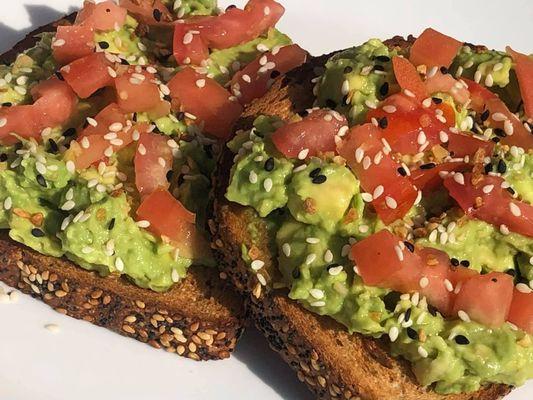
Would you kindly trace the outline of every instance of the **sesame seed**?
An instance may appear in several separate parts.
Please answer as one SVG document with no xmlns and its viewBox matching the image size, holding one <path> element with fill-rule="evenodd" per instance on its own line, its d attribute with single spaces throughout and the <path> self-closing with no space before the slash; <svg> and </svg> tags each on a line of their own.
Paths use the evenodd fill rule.
<svg viewBox="0 0 533 400">
<path fill-rule="evenodd" d="M 476 70 L 475 74 L 474 75 L 474 80 L 477 84 L 478 83 L 481 81 L 482 75 L 482 74 L 480 70 Z"/>
<path fill-rule="evenodd" d="M 343 95 L 345 95 L 349 94 L 350 90 L 350 84 L 348 80 L 344 80 L 342 85 L 341 87 L 341 91 Z"/>
<path fill-rule="evenodd" d="M 399 260 L 399 261 L 403 261 L 404 260 L 404 256 L 402 250 L 399 246 L 394 246 L 394 249 Z"/>
<path fill-rule="evenodd" d="M 249 178 L 250 183 L 254 184 L 257 183 L 258 179 L 257 173 L 254 171 L 250 171 Z"/>
<path fill-rule="evenodd" d="M 313 297 L 318 300 L 322 299 L 324 297 L 324 293 L 322 290 L 314 288 L 313 288 L 309 290 L 309 294 Z"/>
<path fill-rule="evenodd" d="M 458 316 L 462 321 L 466 322 L 470 322 L 471 320 L 469 316 L 465 311 L 461 310 L 458 311 Z"/>
<path fill-rule="evenodd" d="M 373 194 L 373 198 L 374 200 L 380 197 L 384 192 L 384 187 L 382 185 L 378 185 L 374 190 Z"/>
<path fill-rule="evenodd" d="M 309 304 L 312 306 L 315 307 L 320 307 L 325 306 L 326 303 L 323 301 L 317 301 Z"/>
<path fill-rule="evenodd" d="M 328 268 L 328 271 L 329 275 L 334 276 L 336 276 L 340 274 L 343 270 L 343 266 L 342 265 L 338 265 L 330 268 Z"/>
<path fill-rule="evenodd" d="M 182 43 L 186 45 L 191 43 L 193 40 L 193 33 L 190 31 L 184 35 Z"/>
<path fill-rule="evenodd" d="M 89 246 L 86 246 L 82 248 L 81 251 L 84 254 L 89 254 L 93 252 L 94 250 L 93 248 Z"/>
<path fill-rule="evenodd" d="M 428 353 L 426 349 L 425 349 L 421 346 L 419 346 L 418 349 L 418 353 L 422 358 L 426 358 L 428 357 Z"/>
<path fill-rule="evenodd" d="M 198 88 L 202 88 L 205 87 L 206 83 L 206 80 L 204 79 L 199 79 L 196 81 L 196 85 Z"/>
<path fill-rule="evenodd" d="M 242 76 L 242 80 L 248 83 L 251 83 L 251 79 L 249 75 L 245 74 Z"/>
<path fill-rule="evenodd" d="M 123 124 L 119 122 L 114 122 L 116 123 L 113 123 L 108 127 L 109 131 L 114 132 L 118 132 L 122 130 L 123 128 Z"/>
<path fill-rule="evenodd" d="M 316 254 L 312 253 L 311 253 L 307 255 L 305 262 L 306 265 L 309 265 L 313 263 L 316 259 Z"/>
<path fill-rule="evenodd" d="M 145 146 L 141 143 L 140 145 L 139 143 L 138 150 L 139 154 L 144 155 L 146 155 L 146 150 Z"/>
<path fill-rule="evenodd" d="M 180 281 L 180 277 L 178 271 L 176 269 L 172 269 L 171 276 L 172 282 L 175 283 L 179 282 Z"/>
<path fill-rule="evenodd" d="M 259 270 L 259 269 L 263 268 L 264 264 L 265 264 L 264 261 L 260 260 L 255 260 L 251 262 L 251 268 L 255 271 Z"/>
<path fill-rule="evenodd" d="M 297 156 L 298 159 L 303 160 L 307 157 L 309 153 L 309 148 L 308 150 L 307 148 L 300 151 Z"/>
<path fill-rule="evenodd" d="M 166 162 L 164 158 L 162 157 L 158 157 L 158 163 L 161 167 L 165 168 L 166 164 Z"/>
<path fill-rule="evenodd" d="M 290 257 L 291 251 L 291 247 L 289 243 L 284 243 L 282 246 L 282 250 L 284 254 L 286 257 Z"/>
<path fill-rule="evenodd" d="M 494 80 L 492 74 L 488 73 L 485 79 L 485 85 L 488 87 L 492 87 L 494 84 Z"/>
<path fill-rule="evenodd" d="M 368 203 L 373 201 L 373 195 L 369 193 L 363 192 L 365 193 L 361 193 L 361 197 L 363 200 L 364 201 Z"/>
<path fill-rule="evenodd" d="M 514 132 L 514 127 L 512 123 L 509 119 L 506 119 L 504 122 L 504 131 L 508 136 L 512 136 Z"/>
<path fill-rule="evenodd" d="M 119 257 L 118 256 L 115 260 L 115 269 L 116 267 L 117 271 L 122 272 L 124 269 L 124 264 L 123 260 Z"/>
<path fill-rule="evenodd" d="M 110 157 L 112 156 L 114 151 L 113 152 L 113 148 L 114 147 L 110 146 L 105 150 L 104 149 L 104 154 L 106 157 Z"/>
<path fill-rule="evenodd" d="M 72 200 L 67 200 L 61 207 L 62 210 L 67 211 L 72 210 L 75 206 L 75 202 Z"/>
<path fill-rule="evenodd" d="M 453 176 L 454 181 L 461 185 L 463 185 L 465 184 L 464 175 L 461 173 L 455 173 Z"/>
<path fill-rule="evenodd" d="M 273 182 L 271 178 L 268 178 L 264 180 L 263 185 L 264 188 L 267 193 L 270 192 L 273 186 Z"/>
<path fill-rule="evenodd" d="M 502 224 L 501 224 L 499 228 L 501 234 L 502 233 L 504 235 L 509 235 L 510 231 L 508 227 L 506 226 L 508 225 Z"/>
<path fill-rule="evenodd" d="M 331 263 L 333 260 L 333 254 L 330 249 L 327 249 L 324 255 L 324 261 L 327 263 Z"/>
<path fill-rule="evenodd" d="M 397 111 L 395 110 L 397 110 L 395 106 L 389 105 L 387 105 L 383 107 L 383 111 L 385 111 L 387 113 L 393 113 Z"/>
<path fill-rule="evenodd" d="M 519 217 L 522 215 L 521 210 L 517 204 L 513 202 L 510 202 L 509 204 L 509 208 L 511 212 L 514 216 Z"/>
<path fill-rule="evenodd" d="M 56 47 L 60 47 L 66 44 L 66 41 L 63 39 L 56 39 L 55 41 L 54 39 L 53 46 Z"/>
<path fill-rule="evenodd" d="M 449 292 L 453 292 L 454 288 L 451 282 L 447 279 L 444 280 L 444 285 L 447 291 Z"/>
<path fill-rule="evenodd" d="M 419 286 L 422 288 L 424 288 L 428 286 L 429 284 L 429 279 L 426 277 L 422 277 L 419 282 Z"/>
<path fill-rule="evenodd" d="M 44 327 L 45 329 L 54 334 L 56 334 L 60 332 L 60 328 L 59 325 L 55 324 L 46 324 Z"/>
<path fill-rule="evenodd" d="M 136 222 L 136 225 L 141 228 L 148 228 L 150 226 L 150 222 L 146 220 L 140 220 Z"/>
<path fill-rule="evenodd" d="M 414 93 L 411 91 L 407 89 L 404 89 L 403 92 L 406 96 L 413 98 L 416 97 Z"/>
<path fill-rule="evenodd" d="M 86 120 L 88 124 L 94 127 L 95 127 L 99 124 L 98 123 L 94 118 L 88 117 L 87 116 Z"/>
<path fill-rule="evenodd" d="M 267 284 L 266 280 L 262 274 L 258 273 L 257 275 L 256 273 L 256 276 L 258 280 L 261 285 L 266 286 Z"/>
<path fill-rule="evenodd" d="M 495 113 L 493 113 L 491 117 L 494 121 L 499 122 L 507 120 L 507 118 L 503 113 L 497 112 Z"/>
<path fill-rule="evenodd" d="M 371 166 L 372 162 L 369 156 L 365 156 L 363 159 L 363 161 L 362 165 L 364 170 L 366 170 Z"/>
<path fill-rule="evenodd" d="M 395 326 L 393 326 L 389 331 L 388 335 L 391 342 L 395 342 L 397 339 L 399 335 L 399 329 Z"/>
<path fill-rule="evenodd" d="M 397 203 L 395 199 L 389 196 L 386 196 L 385 200 L 386 206 L 392 209 L 396 209 L 397 207 Z"/>
<path fill-rule="evenodd" d="M 5 126 L 7 123 L 7 118 L 0 118 L 0 128 Z"/>
<path fill-rule="evenodd" d="M 359 232 L 362 233 L 367 233 L 369 230 L 369 226 L 367 225 L 360 225 L 358 228 Z"/>
<path fill-rule="evenodd" d="M 527 294 L 531 293 L 532 291 L 533 290 L 524 283 L 518 283 L 516 286 L 516 290 L 522 293 Z"/>
<path fill-rule="evenodd" d="M 75 169 L 75 165 L 73 161 L 70 160 L 66 162 L 66 168 L 69 173 L 74 173 Z"/>
<path fill-rule="evenodd" d="M 361 163 L 362 159 L 363 161 L 364 154 L 364 150 L 360 147 L 356 149 L 355 154 L 355 158 L 357 163 Z"/>
<path fill-rule="evenodd" d="M 269 50 L 268 46 L 264 45 L 266 44 L 260 43 L 256 46 L 256 49 L 261 52 L 265 52 Z M 265 64 L 260 64 L 263 65 Z"/>
<path fill-rule="evenodd" d="M 307 239 L 306 237 L 306 242 L 310 244 L 316 244 L 320 243 L 320 239 L 315 237 L 308 237 Z"/>
</svg>

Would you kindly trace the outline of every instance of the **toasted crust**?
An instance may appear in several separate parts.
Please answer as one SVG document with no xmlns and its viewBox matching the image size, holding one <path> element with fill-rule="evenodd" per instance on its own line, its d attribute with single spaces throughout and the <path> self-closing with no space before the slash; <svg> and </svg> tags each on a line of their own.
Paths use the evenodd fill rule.
<svg viewBox="0 0 533 400">
<path fill-rule="evenodd" d="M 67 260 L 43 255 L 9 239 L 4 232 L 0 237 L 0 280 L 44 302 L 59 312 L 78 319 L 82 319 L 158 348 L 196 360 L 215 360 L 229 357 L 243 331 L 243 321 L 244 315 L 242 302 L 219 276 L 216 268 L 192 267 L 184 280 L 166 293 L 158 293 L 137 287 L 124 279 L 113 277 L 103 278 L 92 272 L 87 271 Z M 69 24 L 75 19 L 75 13 L 62 19 L 33 31 L 9 51 L 0 56 L 0 62 L 11 63 L 19 53 L 35 45 L 37 41 L 35 34 L 54 30 L 58 25 Z"/>
<path fill-rule="evenodd" d="M 383 399 L 426 400 L 491 400 L 500 398 L 510 392 L 510 387 L 503 385 L 489 385 L 474 393 L 443 396 L 418 385 L 407 362 L 390 356 L 386 350 L 387 344 L 384 340 L 377 340 L 357 334 L 349 335 L 345 328 L 330 318 L 313 314 L 288 298 L 286 290 L 274 290 L 271 285 L 279 275 L 275 257 L 269 249 L 270 238 L 265 223 L 253 209 L 228 202 L 223 195 L 228 184 L 233 155 L 227 150 L 220 159 L 218 174 L 215 178 L 215 190 L 214 219 L 210 224 L 220 264 L 235 286 L 247 297 L 247 306 L 257 326 L 267 338 L 271 346 L 297 373 L 298 377 L 321 399 L 352 399 L 379 400 Z M 244 112 L 239 128 L 250 127 L 250 123 L 258 113 L 274 115 L 286 120 L 298 112 L 312 106 L 313 99 L 311 82 L 327 57 L 323 56 L 311 60 L 301 68 L 276 81 L 268 94 L 254 103 Z M 268 283 L 264 287 L 239 255 L 243 244 L 255 258 L 264 261 L 265 265 L 259 272 Z M 386 42 L 391 47 L 407 47 L 413 38 L 396 37 Z M 249 232 L 254 231 L 254 239 Z"/>
</svg>

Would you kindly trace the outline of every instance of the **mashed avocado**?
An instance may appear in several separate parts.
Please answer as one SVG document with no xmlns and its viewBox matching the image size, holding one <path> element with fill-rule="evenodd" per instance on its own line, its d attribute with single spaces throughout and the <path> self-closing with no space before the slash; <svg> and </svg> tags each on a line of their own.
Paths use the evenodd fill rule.
<svg viewBox="0 0 533 400">
<path fill-rule="evenodd" d="M 169 10 L 174 12 L 178 18 L 201 15 L 215 15 L 217 11 L 217 0 L 162 0 L 163 3 Z"/>
<path fill-rule="evenodd" d="M 134 18 L 128 15 L 124 25 L 118 30 L 114 30 L 95 33 L 95 43 L 106 52 L 123 56 L 130 64 L 142 64 L 146 63 L 146 47 L 135 33 L 138 23 Z M 144 58 L 144 62 L 138 60 Z"/>
<path fill-rule="evenodd" d="M 391 52 L 379 39 L 372 39 L 362 45 L 345 50 L 335 55 L 327 61 L 324 73 L 316 85 L 315 89 L 318 105 L 324 107 L 335 109 L 347 115 L 351 124 L 360 123 L 364 120 L 368 110 L 376 107 L 378 102 L 388 94 L 392 85 L 395 81 L 392 69 L 391 57 L 396 55 L 396 51 Z"/>
</svg>

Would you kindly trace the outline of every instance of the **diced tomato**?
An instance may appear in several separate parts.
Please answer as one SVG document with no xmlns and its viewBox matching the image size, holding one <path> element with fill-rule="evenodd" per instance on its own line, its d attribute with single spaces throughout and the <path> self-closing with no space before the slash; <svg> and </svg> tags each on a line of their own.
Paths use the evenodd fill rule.
<svg viewBox="0 0 533 400">
<path fill-rule="evenodd" d="M 191 30 L 189 26 L 183 23 L 176 23 L 174 29 L 173 49 L 173 53 L 177 63 L 180 65 L 189 64 L 200 65 L 202 61 L 207 60 L 209 56 L 209 50 L 201 35 L 197 34 L 189 33 Z"/>
<path fill-rule="evenodd" d="M 472 175 L 469 173 L 463 175 L 464 181 L 464 185 L 461 178 L 451 176 L 445 179 L 444 184 L 452 197 L 467 214 L 499 227 L 501 231 L 509 230 L 526 236 L 533 237 L 533 206 L 526 203 L 513 199 L 510 193 L 501 187 L 504 181 L 502 178 L 494 176 L 486 176 L 474 186 L 471 181 Z"/>
<path fill-rule="evenodd" d="M 231 82 L 231 89 L 233 94 L 237 96 L 241 104 L 245 105 L 249 103 L 254 99 L 262 97 L 268 90 L 271 84 L 277 76 L 285 74 L 291 70 L 305 63 L 307 56 L 307 52 L 297 45 L 293 44 L 281 48 L 275 52 L 271 51 L 265 53 L 259 56 L 240 71 L 235 74 Z"/>
<path fill-rule="evenodd" d="M 459 311 L 464 311 L 471 319 L 487 326 L 495 328 L 501 326 L 506 320 L 509 314 L 514 289 L 513 278 L 508 274 L 497 272 L 492 272 L 487 274 L 474 276 L 463 282 L 458 294 L 455 299 L 453 312 L 456 316 Z"/>
<path fill-rule="evenodd" d="M 94 118 L 96 122 L 96 126 L 89 124 L 87 126 L 80 134 L 79 137 L 95 135 L 104 135 L 110 132 L 110 126 L 115 123 L 119 123 L 123 126 L 126 126 L 126 113 L 120 109 L 116 103 L 111 103 L 99 112 Z"/>
<path fill-rule="evenodd" d="M 444 162 L 446 163 L 437 164 L 435 167 L 427 169 L 423 168 L 419 168 L 411 172 L 411 177 L 415 186 L 426 194 L 441 187 L 443 179 L 440 174 L 444 172 L 460 171 L 463 172 L 469 169 L 469 164 L 462 162 Z"/>
<path fill-rule="evenodd" d="M 351 257 L 354 261 L 361 277 L 364 283 L 368 285 L 387 288 L 403 292 L 407 292 L 419 289 L 419 283 L 421 271 L 422 260 L 418 254 L 410 252 L 397 237 L 387 230 L 382 230 L 352 245 L 351 252 Z"/>
<path fill-rule="evenodd" d="M 169 183 L 167 177 L 167 173 L 172 169 L 173 159 L 172 151 L 167 143 L 168 138 L 158 134 L 152 133 L 145 133 L 140 138 L 138 142 L 134 160 L 136 186 L 141 196 L 145 196 L 160 188 L 168 189 Z"/>
<path fill-rule="evenodd" d="M 469 134 L 449 134 L 448 151 L 455 157 L 461 157 L 468 156 L 472 157 L 479 149 L 483 149 L 485 156 L 492 156 L 495 144 L 495 143 L 489 140 L 482 140 L 475 137 Z"/>
<path fill-rule="evenodd" d="M 71 150 L 75 156 L 74 161 L 77 170 L 82 170 L 108 157 L 107 152 L 111 154 L 129 145 L 133 141 L 132 134 L 134 130 L 130 129 L 128 132 L 122 131 L 116 133 L 116 137 L 113 139 L 106 139 L 104 136 L 99 134 L 86 136 L 78 139 L 75 145 L 71 143 Z"/>
<path fill-rule="evenodd" d="M 425 65 L 429 68 L 435 66 L 440 67 L 442 66 L 449 67 L 462 45 L 462 43 L 431 28 L 427 28 L 415 41 L 411 47 L 410 52 L 410 61 L 416 66 L 421 65 Z"/>
<path fill-rule="evenodd" d="M 418 251 L 423 263 L 423 266 L 420 279 L 427 278 L 427 284 L 419 289 L 421 295 L 426 296 L 429 303 L 437 308 L 443 315 L 450 315 L 453 305 L 453 300 L 454 296 L 453 291 L 448 290 L 453 286 L 446 287 L 446 280 L 450 281 L 449 277 L 450 271 L 450 260 L 448 256 L 445 252 L 428 247 Z"/>
<path fill-rule="evenodd" d="M 171 92 L 172 102 L 173 109 L 188 112 L 196 117 L 195 123 L 203 123 L 205 131 L 216 137 L 224 139 L 230 135 L 234 124 L 240 116 L 242 112 L 242 106 L 236 101 L 230 98 L 230 93 L 213 79 L 208 78 L 192 69 L 187 67 L 178 72 L 171 80 L 168 84 Z"/>
<path fill-rule="evenodd" d="M 166 238 L 180 249 L 180 255 L 192 259 L 202 256 L 209 247 L 205 239 L 196 228 L 195 224 L 195 215 L 189 211 L 165 189 L 157 189 L 149 195 L 145 197 L 137 211 L 137 219 L 144 220 L 150 223 L 148 230 L 154 234 Z"/>
<path fill-rule="evenodd" d="M 419 74 L 413 64 L 412 64 L 406 59 L 395 55 L 392 60 L 395 77 L 398 83 L 402 89 L 411 91 L 415 95 L 418 100 L 422 100 L 427 97 L 427 93 L 426 88 Z"/>
<path fill-rule="evenodd" d="M 54 59 L 61 65 L 67 64 L 77 59 L 88 55 L 92 53 L 95 47 L 94 38 L 94 30 L 91 26 L 85 25 L 76 25 L 72 26 L 58 26 L 55 38 L 52 44 L 52 51 Z"/>
<path fill-rule="evenodd" d="M 524 108 L 526 116 L 533 119 L 533 59 L 529 56 L 516 52 L 511 47 L 506 47 L 507 53 L 511 55 L 515 64 L 515 69 L 520 89 L 521 96 L 524 104 Z"/>
<path fill-rule="evenodd" d="M 383 193 L 371 202 L 382 221 L 388 224 L 406 215 L 416 200 L 418 193 L 410 178 L 399 173 L 400 164 L 393 160 L 385 144 L 380 130 L 371 123 L 358 126 L 354 126 L 350 131 L 347 137 L 339 147 L 339 154 L 344 157 L 352 170 L 361 182 L 362 188 L 367 192 L 373 194 L 380 185 Z"/>
<path fill-rule="evenodd" d="M 154 81 L 154 75 L 144 70 L 140 72 L 133 67 L 116 78 L 114 82 L 117 93 L 117 99 L 119 107 L 126 112 L 152 112 L 155 110 L 161 110 L 161 103 L 165 101 L 162 100 L 158 86 Z M 169 109 L 168 107 L 163 109 L 163 111 L 167 110 L 167 114 Z M 156 115 L 153 117 L 160 117 L 164 115 Z"/>
<path fill-rule="evenodd" d="M 140 22 L 151 25 L 156 25 L 167 24 L 173 20 L 172 14 L 161 0 L 152 0 L 148 1 L 144 0 L 119 0 L 119 5 L 133 14 Z"/>
<path fill-rule="evenodd" d="M 19 140 L 14 136 L 10 134 L 13 133 L 25 138 L 40 138 L 40 134 L 43 128 L 40 125 L 39 121 L 35 120 L 33 116 L 35 113 L 32 105 L 20 105 L 7 108 L 2 108 L 0 111 L 0 126 L 0 143 L 3 145 L 10 145 L 15 143 Z"/>
<path fill-rule="evenodd" d="M 460 266 L 456 266 L 451 268 L 449 274 L 449 279 L 453 286 L 455 290 L 459 286 L 465 281 L 480 274 L 475 270 Z"/>
<path fill-rule="evenodd" d="M 497 98 L 487 100 L 486 105 L 491 114 L 489 119 L 491 126 L 492 126 L 502 129 L 506 132 L 509 132 L 509 128 L 506 129 L 506 124 L 510 124 L 512 131 L 511 135 L 507 134 L 501 141 L 503 143 L 509 145 L 513 145 L 524 148 L 526 151 L 533 148 L 533 134 L 530 133 L 515 115 L 507 107 L 504 102 Z M 500 118 L 503 115 L 505 119 Z"/>
<path fill-rule="evenodd" d="M 293 158 L 305 156 L 304 158 L 318 155 L 319 153 L 332 152 L 336 150 L 335 137 L 341 128 L 348 125 L 346 118 L 333 110 L 321 109 L 312 112 L 300 121 L 287 124 L 277 129 L 272 136 L 272 140 L 277 149 L 288 158 Z"/>
<path fill-rule="evenodd" d="M 515 289 L 514 291 L 509 313 L 508 317 L 508 321 L 514 324 L 528 333 L 533 335 L 533 292 L 523 293 Z"/>
<path fill-rule="evenodd" d="M 446 93 L 450 94 L 456 101 L 462 104 L 466 104 L 470 98 L 470 94 L 467 87 L 459 80 L 454 79 L 450 74 L 442 74 L 439 69 L 432 77 L 427 78 L 425 83 L 427 92 L 430 94 L 439 93 L 439 92 Z"/>
<path fill-rule="evenodd" d="M 66 81 L 81 99 L 87 98 L 100 89 L 113 84 L 113 79 L 109 73 L 108 68 L 111 68 L 111 64 L 106 58 L 103 53 L 93 53 L 84 57 L 77 59 L 61 69 L 61 73 Z"/>
<path fill-rule="evenodd" d="M 469 107 L 478 113 L 482 113 L 486 106 L 487 101 L 491 99 L 498 99 L 497 95 L 481 85 L 473 81 L 466 78 L 461 79 L 467 84 L 469 92 L 470 92 L 471 100 Z"/>
<path fill-rule="evenodd" d="M 127 9 L 118 6 L 112 1 L 108 0 L 97 4 L 85 0 L 83 9 L 78 14 L 76 18 L 76 24 L 80 24 L 90 26 L 96 30 L 103 31 L 112 30 L 116 27 L 122 27 L 125 22 L 127 14 Z"/>
</svg>

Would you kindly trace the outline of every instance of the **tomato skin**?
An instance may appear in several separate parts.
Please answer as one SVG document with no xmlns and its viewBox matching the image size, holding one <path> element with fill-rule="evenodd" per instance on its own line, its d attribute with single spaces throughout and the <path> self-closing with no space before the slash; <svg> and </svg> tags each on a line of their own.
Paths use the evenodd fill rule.
<svg viewBox="0 0 533 400">
<path fill-rule="evenodd" d="M 516 52 L 510 47 L 506 47 L 507 53 L 511 55 L 515 64 L 515 69 L 519 85 L 521 96 L 524 103 L 524 108 L 526 116 L 533 119 L 533 60 L 526 55 Z"/>
<path fill-rule="evenodd" d="M 84 99 L 89 97 L 101 88 L 113 85 L 113 78 L 109 75 L 108 68 L 112 65 L 105 57 L 103 53 L 93 53 L 84 57 L 77 59 L 61 69 L 61 72 L 65 80 L 80 98 Z"/>
<path fill-rule="evenodd" d="M 168 84 L 171 93 L 173 110 L 178 111 L 184 111 L 190 113 L 196 117 L 195 123 L 204 123 L 205 131 L 214 136 L 223 139 L 227 138 L 231 135 L 233 126 L 242 113 L 242 106 L 236 101 L 230 100 L 230 93 L 223 87 L 215 81 L 197 72 L 191 68 L 187 67 L 178 72 L 171 80 Z M 198 82 L 203 82 L 203 87 L 198 87 Z"/>
<path fill-rule="evenodd" d="M 273 82 L 272 75 L 274 71 L 279 75 L 285 74 L 291 70 L 305 63 L 308 53 L 296 44 L 281 47 L 274 55 L 272 51 L 270 51 L 260 55 L 243 69 L 237 72 L 232 79 L 230 85 L 233 94 L 237 96 L 241 104 L 248 104 L 254 99 L 262 97 L 267 92 L 270 87 L 270 83 Z M 262 60 L 266 66 L 266 63 L 275 63 L 275 69 L 267 69 L 261 64 Z M 249 82 L 243 79 L 245 77 L 251 81 Z"/>
<path fill-rule="evenodd" d="M 526 151 L 533 148 L 533 135 L 529 132 L 527 130 L 517 117 L 507 107 L 504 102 L 497 98 L 490 99 L 486 102 L 486 106 L 492 116 L 489 117 L 490 125 L 505 130 L 505 121 L 496 121 L 493 116 L 497 113 L 503 114 L 510 122 L 513 128 L 513 134 L 505 136 L 500 142 L 511 146 L 513 145 L 524 148 Z"/>
<path fill-rule="evenodd" d="M 209 59 L 209 50 L 201 35 L 197 34 L 192 34 L 192 40 L 188 43 L 184 43 L 187 34 L 194 30 L 184 23 L 177 23 L 174 28 L 173 53 L 176 61 L 179 65 L 188 64 L 200 65 L 202 61 Z"/>
<path fill-rule="evenodd" d="M 76 25 L 85 25 L 93 27 L 95 30 L 104 31 L 115 29 L 115 26 L 122 27 L 125 22 L 127 14 L 127 9 L 118 6 L 112 1 L 108 0 L 97 4 L 87 1 L 84 2 L 84 7 L 78 14 L 76 18 Z"/>
<path fill-rule="evenodd" d="M 139 139 L 134 159 L 135 173 L 135 180 L 136 186 L 141 196 L 145 196 L 160 188 L 168 189 L 169 185 L 167 178 L 167 173 L 172 169 L 173 159 L 172 151 L 167 143 L 168 137 L 153 133 L 144 133 Z"/>
<path fill-rule="evenodd" d="M 471 182 L 471 173 L 463 174 L 465 185 L 459 183 L 451 176 L 444 180 L 444 185 L 448 190 L 451 196 L 465 212 L 469 216 L 479 219 L 501 228 L 503 225 L 511 231 L 533 238 L 533 206 L 523 202 L 513 199 L 510 193 L 501 187 L 504 179 L 494 176 L 486 176 L 474 186 Z M 483 187 L 493 185 L 492 190 L 488 193 L 483 192 Z M 520 214 L 519 217 L 513 213 L 511 208 L 518 209 Z M 476 198 L 481 199 L 482 205 L 480 206 L 476 205 Z"/>
<path fill-rule="evenodd" d="M 161 0 L 142 1 L 132 0 L 119 0 L 119 5 L 131 13 L 141 22 L 150 25 L 166 25 L 173 20 L 172 15 L 166 6 L 162 2 Z M 161 20 L 157 21 L 154 16 L 154 11 L 157 9 L 161 15 Z"/>
<path fill-rule="evenodd" d="M 431 28 L 427 28 L 415 41 L 411 47 L 410 52 L 410 61 L 416 66 L 421 65 L 425 65 L 429 68 L 436 66 L 441 67 L 439 66 L 449 67 L 462 45 L 462 43 Z"/>
<path fill-rule="evenodd" d="M 118 107 L 117 103 L 111 103 L 99 112 L 94 118 L 98 125 L 95 126 L 88 124 L 86 128 L 77 136 L 80 138 L 85 136 L 96 135 L 104 135 L 108 133 L 110 125 L 114 123 L 121 123 L 124 127 L 126 124 L 126 113 Z"/>
<path fill-rule="evenodd" d="M 119 107 L 126 112 L 151 112 L 155 110 L 162 110 L 152 117 L 160 117 L 167 114 L 170 109 L 169 105 L 165 108 L 160 108 L 161 104 L 165 102 L 161 98 L 158 86 L 154 81 L 154 75 L 144 70 L 140 72 L 136 72 L 135 68 L 130 68 L 115 79 L 114 82 L 117 93 L 117 102 Z M 139 77 L 145 77 L 142 79 Z"/>
<path fill-rule="evenodd" d="M 533 334 L 533 292 L 523 293 L 514 288 L 512 303 L 511 304 L 508 319 L 509 321 L 530 334 Z"/>
<path fill-rule="evenodd" d="M 272 136 L 272 140 L 277 149 L 288 158 L 297 158 L 300 152 L 307 149 L 308 151 L 306 158 L 318 155 L 319 153 L 332 152 L 336 150 L 335 136 L 341 127 L 349 125 L 345 117 L 334 111 L 323 109 L 312 111 L 300 121 L 294 122 L 284 125 L 276 130 Z"/>
<path fill-rule="evenodd" d="M 102 160 L 106 159 L 105 153 L 107 148 L 112 148 L 114 153 L 130 144 L 133 140 L 132 135 L 132 130 L 126 132 L 122 131 L 117 133 L 117 138 L 122 142 L 118 145 L 112 145 L 109 140 L 106 140 L 103 135 L 89 135 L 77 140 L 77 147 L 74 151 L 76 158 L 73 160 L 77 170 L 80 171 L 89 167 Z M 85 149 L 83 143 L 89 143 L 89 147 Z"/>
<path fill-rule="evenodd" d="M 392 60 L 394 72 L 397 81 L 401 88 L 409 90 L 413 93 L 418 100 L 422 100 L 427 97 L 427 90 L 415 67 L 406 59 L 395 55 Z"/>
<path fill-rule="evenodd" d="M 454 294 L 448 290 L 444 282 L 449 279 L 450 273 L 450 260 L 448 256 L 445 252 L 435 249 L 427 247 L 418 251 L 424 266 L 421 273 L 423 277 L 427 278 L 428 282 L 427 286 L 419 289 L 421 295 L 425 296 L 430 304 L 434 306 L 444 315 L 450 315 L 453 307 Z"/>
<path fill-rule="evenodd" d="M 483 275 L 477 275 L 463 282 L 454 302 L 453 313 L 455 316 L 461 310 L 467 313 L 469 317 L 473 320 L 489 327 L 496 328 L 500 326 L 507 320 L 513 296 L 513 291 L 514 287 L 513 278 L 508 274 L 497 272 L 493 272 Z"/>
<path fill-rule="evenodd" d="M 470 107 L 478 113 L 482 113 L 486 106 L 487 101 L 491 99 L 498 99 L 497 95 L 481 85 L 472 80 L 465 78 L 461 79 L 468 85 L 468 89 L 471 96 L 471 100 Z"/>
<path fill-rule="evenodd" d="M 86 25 L 75 25 L 71 26 L 58 26 L 55 38 L 52 47 L 53 58 L 61 65 L 67 64 L 79 58 L 89 55 L 93 52 L 95 47 L 94 38 L 94 30 L 92 26 Z"/>
<path fill-rule="evenodd" d="M 434 168 L 428 169 L 417 169 L 411 172 L 411 177 L 415 186 L 420 190 L 427 194 L 441 187 L 443 180 L 439 174 L 444 171 L 451 172 L 459 171 L 463 172 L 469 169 L 469 164 L 462 162 L 444 162 L 446 163 L 437 164 Z"/>
<path fill-rule="evenodd" d="M 439 70 L 431 77 L 426 79 L 425 83 L 427 92 L 431 94 L 442 92 L 450 94 L 455 100 L 461 104 L 465 104 L 469 101 L 470 97 L 470 93 L 467 87 L 459 81 L 455 79 L 449 74 L 442 74 Z"/>
<path fill-rule="evenodd" d="M 489 140 L 482 140 L 475 137 L 469 134 L 449 134 L 448 151 L 455 157 L 463 157 L 468 156 L 473 157 L 479 149 L 483 149 L 486 156 L 490 156 L 493 154 L 495 143 Z"/>
</svg>

